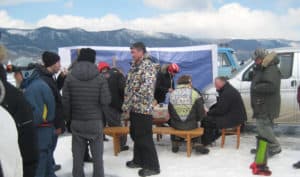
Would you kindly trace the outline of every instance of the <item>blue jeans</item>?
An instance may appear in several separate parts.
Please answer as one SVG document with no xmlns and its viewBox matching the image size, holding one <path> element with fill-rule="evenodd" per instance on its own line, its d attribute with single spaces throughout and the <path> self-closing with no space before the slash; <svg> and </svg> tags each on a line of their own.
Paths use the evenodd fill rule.
<svg viewBox="0 0 300 177">
<path fill-rule="evenodd" d="M 54 173 L 52 157 L 53 155 L 53 142 L 55 134 L 54 133 L 54 128 L 50 127 L 44 127 L 42 128 L 38 128 L 37 131 L 39 153 L 39 157 L 38 164 L 35 177 L 56 177 L 56 175 Z"/>
</svg>

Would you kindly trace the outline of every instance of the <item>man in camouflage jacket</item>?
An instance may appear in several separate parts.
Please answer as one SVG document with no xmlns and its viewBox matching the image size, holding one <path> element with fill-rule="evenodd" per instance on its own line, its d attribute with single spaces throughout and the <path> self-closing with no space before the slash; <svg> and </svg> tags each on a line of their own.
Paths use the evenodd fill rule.
<svg viewBox="0 0 300 177">
<path fill-rule="evenodd" d="M 133 60 L 131 68 L 128 74 L 126 83 L 125 92 L 125 98 L 124 103 L 122 107 L 123 111 L 130 114 L 130 135 L 134 143 L 134 153 L 132 161 L 127 162 L 127 167 L 132 168 L 142 168 L 139 172 L 139 176 L 146 176 L 155 175 L 160 173 L 160 169 L 157 154 L 153 140 L 152 135 L 152 116 L 153 108 L 152 104 L 154 99 L 154 91 L 156 79 L 157 70 L 155 66 L 149 58 L 145 57 L 146 49 L 143 43 L 139 42 L 131 45 L 131 52 Z"/>
</svg>

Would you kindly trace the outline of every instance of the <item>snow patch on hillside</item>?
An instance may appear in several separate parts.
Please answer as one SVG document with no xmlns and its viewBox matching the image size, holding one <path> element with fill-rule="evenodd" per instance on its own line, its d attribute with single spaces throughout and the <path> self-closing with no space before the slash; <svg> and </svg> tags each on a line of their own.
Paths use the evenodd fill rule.
<svg viewBox="0 0 300 177">
<path fill-rule="evenodd" d="M 14 29 L 7 30 L 8 33 L 14 35 L 26 36 L 31 33 L 32 33 L 32 30 L 21 30 L 15 29 Z"/>
</svg>

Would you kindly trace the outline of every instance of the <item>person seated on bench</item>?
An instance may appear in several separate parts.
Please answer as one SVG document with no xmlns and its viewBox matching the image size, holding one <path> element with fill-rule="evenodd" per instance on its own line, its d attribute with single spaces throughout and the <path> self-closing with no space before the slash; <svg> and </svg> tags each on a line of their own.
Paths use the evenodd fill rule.
<svg viewBox="0 0 300 177">
<path fill-rule="evenodd" d="M 211 107 L 209 111 L 207 112 L 207 116 L 202 123 L 205 130 L 205 136 L 202 137 L 202 142 L 205 144 L 210 144 L 220 136 L 212 130 L 214 127 L 218 129 L 229 128 L 233 128 L 239 125 L 242 125 L 247 120 L 247 116 L 242 98 L 239 92 L 229 83 L 225 77 L 217 77 L 215 80 L 215 87 L 219 95 L 217 98 L 217 103 Z"/>
<path fill-rule="evenodd" d="M 202 98 L 198 92 L 193 89 L 192 84 L 191 76 L 187 75 L 183 75 L 178 79 L 177 83 L 177 87 L 170 95 L 170 101 L 168 107 L 169 112 L 170 116 L 170 126 L 176 129 L 181 130 L 190 130 L 198 128 L 198 122 L 204 118 L 206 113 L 204 107 L 204 102 Z M 193 139 L 195 149 L 199 153 L 204 154 L 208 154 L 209 150 L 201 145 L 200 143 L 201 137 Z M 171 135 L 172 147 L 172 151 L 175 153 L 179 151 L 179 143 L 184 139 Z"/>
</svg>

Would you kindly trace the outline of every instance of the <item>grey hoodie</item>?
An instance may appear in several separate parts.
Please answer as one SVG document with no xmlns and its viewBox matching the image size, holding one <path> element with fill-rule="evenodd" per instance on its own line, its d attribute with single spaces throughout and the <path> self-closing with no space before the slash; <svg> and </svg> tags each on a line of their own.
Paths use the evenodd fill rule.
<svg viewBox="0 0 300 177">
<path fill-rule="evenodd" d="M 110 104 L 111 100 L 111 96 L 106 79 L 100 75 L 95 64 L 88 62 L 82 61 L 75 64 L 72 69 L 71 74 L 68 75 L 65 81 L 63 89 L 63 105 L 67 121 L 74 120 L 82 121 L 97 120 L 102 120 L 102 108 Z"/>
</svg>

